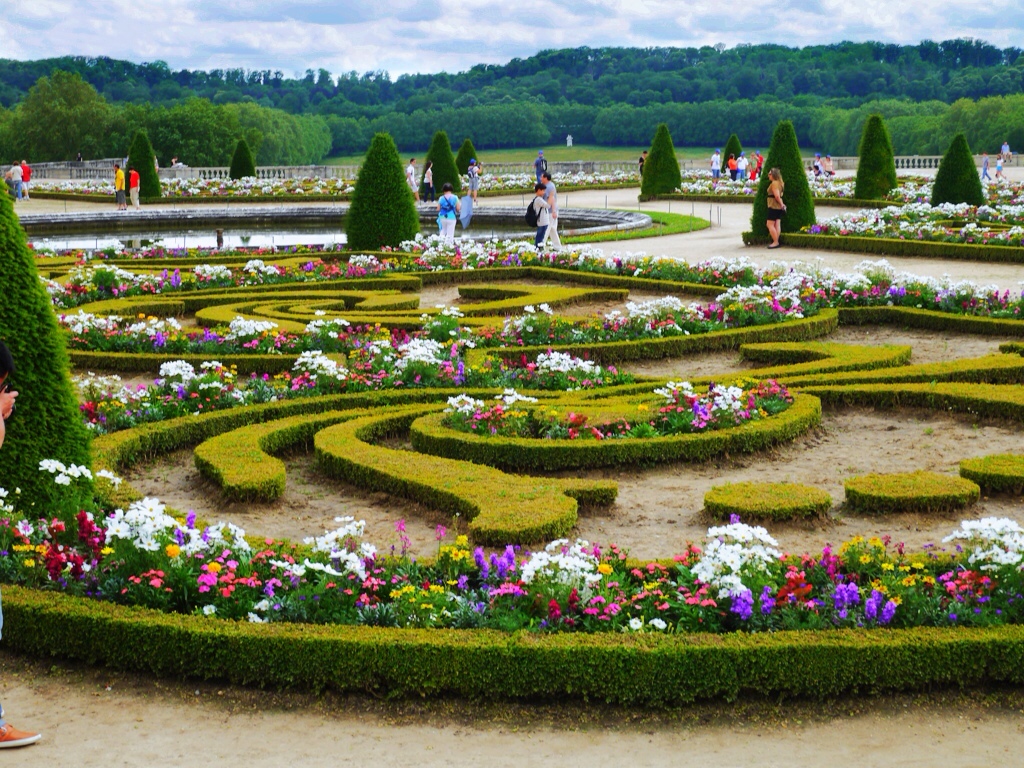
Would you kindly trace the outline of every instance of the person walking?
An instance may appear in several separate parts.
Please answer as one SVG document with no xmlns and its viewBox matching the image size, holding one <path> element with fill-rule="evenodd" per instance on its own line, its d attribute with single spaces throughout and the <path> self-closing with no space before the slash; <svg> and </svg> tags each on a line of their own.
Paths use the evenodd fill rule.
<svg viewBox="0 0 1024 768">
<path fill-rule="evenodd" d="M 131 203 L 136 210 L 140 210 L 140 175 L 133 166 L 129 170 L 129 191 Z"/>
<path fill-rule="evenodd" d="M 416 178 L 415 158 L 411 158 L 405 171 L 407 182 L 416 202 L 420 201 L 417 179 Z"/>
<path fill-rule="evenodd" d="M 557 188 L 553 181 L 550 172 L 545 172 L 542 176 L 542 182 L 545 186 L 544 200 L 548 203 L 550 220 L 549 225 L 545 233 L 545 244 L 549 238 L 554 248 L 561 248 L 561 244 L 558 232 L 558 201 Z"/>
<path fill-rule="evenodd" d="M 435 189 L 433 179 L 433 172 L 432 168 L 433 164 L 433 160 L 427 160 L 423 178 L 423 182 L 426 196 L 428 202 L 435 202 Z"/>
<path fill-rule="evenodd" d="M 536 183 L 539 184 L 542 182 L 542 175 L 547 169 L 547 163 L 545 159 L 543 150 L 539 150 L 537 159 L 534 162 L 535 173 L 536 179 Z"/>
<path fill-rule="evenodd" d="M 719 149 L 716 149 L 712 155 L 710 168 L 713 180 L 717 181 L 720 177 L 721 173 L 721 154 Z"/>
<path fill-rule="evenodd" d="M 120 164 L 115 162 L 114 167 L 114 181 L 115 193 L 116 211 L 127 210 L 125 191 L 125 176 Z"/>
<path fill-rule="evenodd" d="M 642 182 L 644 167 L 647 159 L 648 151 L 644 150 L 639 158 L 638 164 L 639 168 L 639 177 Z"/>
<path fill-rule="evenodd" d="M 442 194 L 438 199 L 437 205 L 438 211 L 438 223 L 442 239 L 447 243 L 454 243 L 454 236 L 457 219 L 461 208 L 460 202 L 454 194 L 452 184 L 447 182 L 442 186 Z"/>
<path fill-rule="evenodd" d="M 1003 171 L 1003 156 L 1001 153 L 996 160 L 996 166 L 995 179 L 1005 178 Z"/>
<path fill-rule="evenodd" d="M 739 157 L 737 160 L 737 175 L 739 180 L 745 181 L 747 177 L 747 170 L 749 164 L 744 152 L 741 152 Z"/>
<path fill-rule="evenodd" d="M 480 186 L 480 170 L 475 159 L 471 159 L 468 168 L 468 182 L 469 192 L 474 203 L 477 201 L 478 194 Z"/>
<path fill-rule="evenodd" d="M 982 165 L 981 180 L 991 180 L 991 177 L 989 173 L 990 163 L 989 157 L 986 151 L 982 155 Z"/>
<path fill-rule="evenodd" d="M 23 190 L 23 172 L 20 164 L 15 162 L 10 169 L 11 179 L 13 183 L 15 200 L 16 202 L 22 200 Z"/>
<path fill-rule="evenodd" d="M 767 228 L 773 242 L 767 247 L 771 249 L 780 247 L 779 239 L 781 234 L 781 220 L 785 213 L 786 207 L 783 201 L 784 183 L 779 169 L 775 167 L 770 170 L 768 175 L 770 182 L 767 192 Z"/>
<path fill-rule="evenodd" d="M 22 198 L 25 200 L 30 200 L 29 191 L 29 184 L 31 179 L 32 169 L 23 158 L 21 162 L 22 176 Z"/>
<path fill-rule="evenodd" d="M 13 359 L 9 350 L 4 343 L 0 340 L 0 446 L 3 446 L 6 430 L 5 423 L 14 410 L 16 397 L 20 394 L 11 387 L 8 378 L 14 371 Z M 41 738 L 41 734 L 19 730 L 4 721 L 4 709 L 0 704 L 0 748 L 10 748 L 26 746 L 38 742 Z M 0 634 L 3 626 L 2 604 L 0 604 Z"/>
<path fill-rule="evenodd" d="M 536 214 L 537 222 L 537 230 L 535 240 L 535 246 L 539 250 L 544 242 L 551 221 L 550 212 L 550 205 L 544 198 L 546 191 L 546 185 L 542 182 L 538 182 L 535 186 L 535 197 L 531 204 Z"/>
</svg>

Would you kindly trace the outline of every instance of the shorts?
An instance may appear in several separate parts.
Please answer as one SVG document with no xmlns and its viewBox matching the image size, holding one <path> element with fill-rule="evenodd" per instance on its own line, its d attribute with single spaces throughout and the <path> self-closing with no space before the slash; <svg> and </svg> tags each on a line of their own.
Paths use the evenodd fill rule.
<svg viewBox="0 0 1024 768">
<path fill-rule="evenodd" d="M 126 198 L 124 190 L 116 190 L 115 193 L 116 204 L 121 205 L 126 204 Z"/>
<path fill-rule="evenodd" d="M 785 211 L 781 209 L 777 209 L 769 208 L 767 212 L 767 220 L 772 221 L 777 221 L 782 219 L 784 215 Z"/>
<path fill-rule="evenodd" d="M 711 174 L 712 172 L 712 177 L 716 179 L 720 178 L 721 174 L 721 173 L 720 169 L 712 169 Z"/>
</svg>

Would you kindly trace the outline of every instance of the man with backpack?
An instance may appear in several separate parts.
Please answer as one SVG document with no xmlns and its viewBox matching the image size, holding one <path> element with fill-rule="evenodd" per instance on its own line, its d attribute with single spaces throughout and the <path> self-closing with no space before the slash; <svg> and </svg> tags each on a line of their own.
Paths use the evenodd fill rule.
<svg viewBox="0 0 1024 768">
<path fill-rule="evenodd" d="M 547 171 L 547 164 L 545 159 L 543 150 L 539 150 L 537 159 L 534 162 L 536 181 L 538 184 L 542 183 L 542 174 Z"/>
<path fill-rule="evenodd" d="M 543 243 L 551 220 L 550 215 L 550 205 L 544 198 L 546 187 L 544 183 L 538 182 L 535 186 L 535 197 L 531 202 L 526 211 L 525 218 L 528 225 L 536 227 L 535 247 L 539 250 Z"/>
</svg>

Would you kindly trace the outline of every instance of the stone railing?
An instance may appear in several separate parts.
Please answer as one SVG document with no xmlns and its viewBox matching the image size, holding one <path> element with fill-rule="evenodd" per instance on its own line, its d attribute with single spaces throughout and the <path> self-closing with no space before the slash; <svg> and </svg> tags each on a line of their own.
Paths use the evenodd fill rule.
<svg viewBox="0 0 1024 768">
<path fill-rule="evenodd" d="M 103 159 L 84 161 L 71 161 L 36 163 L 31 164 L 33 180 L 80 180 L 113 179 L 113 164 L 120 161 L 116 158 Z"/>
<path fill-rule="evenodd" d="M 915 155 L 913 156 L 895 156 L 894 159 L 897 170 L 932 170 L 937 169 L 942 159 L 942 155 L 923 156 Z M 859 158 L 855 156 L 846 156 L 842 157 L 832 157 L 834 170 L 856 170 L 859 163 Z M 1014 152 L 1009 160 L 1003 163 L 1008 167 L 1021 165 L 1020 156 Z M 982 155 L 974 155 L 976 167 L 981 167 L 983 160 Z M 995 166 L 995 155 L 989 155 L 990 163 L 993 173 Z M 809 157 L 804 159 L 806 167 L 810 167 L 814 159 Z"/>
<path fill-rule="evenodd" d="M 297 179 L 309 177 L 355 179 L 358 172 L 358 166 L 324 165 L 305 165 L 303 166 L 261 166 L 256 168 L 256 178 L 263 180 Z M 178 166 L 167 168 L 161 168 L 159 174 L 161 178 L 172 179 L 200 179 L 205 180 L 229 178 L 229 167 L 201 167 Z"/>
</svg>

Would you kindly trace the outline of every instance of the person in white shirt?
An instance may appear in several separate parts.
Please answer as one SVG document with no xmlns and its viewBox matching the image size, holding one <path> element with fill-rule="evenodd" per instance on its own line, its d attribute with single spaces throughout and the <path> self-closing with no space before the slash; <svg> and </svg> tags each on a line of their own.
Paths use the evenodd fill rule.
<svg viewBox="0 0 1024 768">
<path fill-rule="evenodd" d="M 416 202 L 420 201 L 418 186 L 416 178 L 415 158 L 410 159 L 405 171 L 407 182 L 414 196 Z"/>
<path fill-rule="evenodd" d="M 537 230 L 535 240 L 535 246 L 539 250 L 544 242 L 551 220 L 550 213 L 550 205 L 544 198 L 546 191 L 546 185 L 542 182 L 535 185 L 535 197 L 531 204 L 534 207 L 537 214 Z"/>
<path fill-rule="evenodd" d="M 737 160 L 737 175 L 740 180 L 746 180 L 747 174 L 748 162 L 744 152 L 741 152 L 739 157 Z"/>
<path fill-rule="evenodd" d="M 721 170 L 721 157 L 720 150 L 716 149 L 711 159 L 711 167 L 712 177 L 716 180 L 720 178 Z"/>
</svg>

